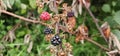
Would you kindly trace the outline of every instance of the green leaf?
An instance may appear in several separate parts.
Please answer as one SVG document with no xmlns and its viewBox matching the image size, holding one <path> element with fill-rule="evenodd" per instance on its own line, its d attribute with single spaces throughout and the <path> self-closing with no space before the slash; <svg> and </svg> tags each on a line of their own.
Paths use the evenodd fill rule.
<svg viewBox="0 0 120 56">
<path fill-rule="evenodd" d="M 43 9 L 38 7 L 37 11 L 39 14 L 42 13 Z"/>
<path fill-rule="evenodd" d="M 5 21 L 6 20 L 0 20 L 0 24 L 3 24 Z"/>
<path fill-rule="evenodd" d="M 118 26 L 119 24 L 114 20 L 112 16 L 109 16 L 105 18 L 104 21 L 107 21 L 112 28 Z"/>
<path fill-rule="evenodd" d="M 120 31 L 118 30 L 113 30 L 112 32 L 117 36 L 120 41 Z"/>
<path fill-rule="evenodd" d="M 15 20 L 16 23 L 20 23 L 22 21 L 20 20 Z"/>
<path fill-rule="evenodd" d="M 21 4 L 21 9 L 27 9 L 27 5 L 22 3 Z"/>
<path fill-rule="evenodd" d="M 29 0 L 30 7 L 31 6 L 34 10 L 36 7 L 36 0 Z"/>
<path fill-rule="evenodd" d="M 17 37 L 24 36 L 25 35 L 25 31 L 20 31 L 19 33 L 18 31 Z"/>
<path fill-rule="evenodd" d="M 12 27 L 13 26 L 7 26 L 7 30 L 10 30 Z"/>
<path fill-rule="evenodd" d="M 21 0 L 15 0 L 15 6 L 18 6 L 16 7 L 21 8 Z"/>
<path fill-rule="evenodd" d="M 16 0 L 9 0 L 10 5 L 13 6 L 13 5 L 15 1 Z"/>
<path fill-rule="evenodd" d="M 116 2 L 114 1 L 112 1 L 112 6 L 116 6 Z"/>
<path fill-rule="evenodd" d="M 20 56 L 23 52 L 24 54 L 24 50 L 27 48 L 23 47 L 25 48 L 21 51 L 19 53 L 17 56 Z"/>
<path fill-rule="evenodd" d="M 91 12 L 96 12 L 97 10 L 95 6 L 91 6 L 91 8 L 89 8 L 93 11 Z"/>
<path fill-rule="evenodd" d="M 28 11 L 26 9 L 21 9 L 21 14 L 24 14 Z"/>
<path fill-rule="evenodd" d="M 113 17 L 116 22 L 120 25 L 120 11 L 117 11 Z"/>
<path fill-rule="evenodd" d="M 111 10 L 111 8 L 109 4 L 105 4 L 102 6 L 102 10 L 105 12 L 110 12 Z"/>
<path fill-rule="evenodd" d="M 10 0 L 3 0 L 3 1 L 7 7 L 11 9 L 12 7 L 10 3 Z"/>
</svg>

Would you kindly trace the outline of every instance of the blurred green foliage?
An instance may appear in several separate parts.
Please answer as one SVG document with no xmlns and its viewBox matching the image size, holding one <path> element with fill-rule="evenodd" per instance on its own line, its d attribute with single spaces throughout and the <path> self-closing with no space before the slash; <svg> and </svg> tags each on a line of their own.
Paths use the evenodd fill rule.
<svg viewBox="0 0 120 56">
<path fill-rule="evenodd" d="M 3 43 L 5 46 L 6 47 L 1 50 L 0 49 L 0 54 L 3 54 L 5 56 L 50 56 L 50 53 L 48 49 L 45 49 L 51 44 L 47 42 L 46 42 L 44 37 L 46 36 L 43 33 L 43 29 L 46 27 L 39 24 L 34 24 L 17 19 L 16 18 L 5 14 L 1 14 L 0 19 L 0 40 L 2 40 L 2 39 L 7 33 L 15 24 L 19 23 L 21 24 L 20 26 L 15 32 L 16 39 L 11 43 L 11 42 L 0 43 L 0 45 L 1 47 Z M 111 27 L 112 31 L 119 37 L 120 40 L 120 35 L 117 33 L 120 33 L 120 0 L 91 0 L 91 6 L 90 8 L 96 17 L 99 18 L 100 22 L 99 21 L 100 25 L 104 22 L 107 21 Z M 39 17 L 39 13 L 36 6 L 35 0 L 9 0 L 10 4 L 6 3 L 8 8 L 7 10 L 16 14 L 19 15 L 26 17 L 31 13 L 33 14 L 33 17 Z M 76 44 L 74 40 L 75 40 L 75 36 L 70 36 L 69 40 L 66 42 L 70 42 L 72 44 L 73 48 L 73 52 L 74 56 L 107 56 L 107 54 L 105 52 L 95 45 L 89 42 L 85 41 L 85 43 L 84 44 L 78 43 Z M 106 44 L 104 40 L 100 35 L 93 21 L 89 15 L 88 13 L 85 17 L 86 19 L 85 24 L 88 26 L 89 30 L 89 36 L 93 37 L 91 38 L 104 46 L 106 46 Z M 33 47 L 31 52 L 29 53 L 27 52 L 27 48 L 29 45 L 22 44 L 24 43 L 24 37 L 26 34 L 30 34 L 31 36 L 31 41 L 33 41 Z M 77 26 L 83 23 L 84 17 L 85 16 L 81 15 L 79 15 L 79 17 L 77 19 Z M 70 0 L 71 1 L 67 1 L 67 0 L 63 2 L 66 2 L 70 4 L 73 2 Z M 50 12 L 48 7 L 46 5 L 45 10 L 48 10 Z M 20 46 L 20 48 L 17 48 L 16 45 L 19 44 Z M 84 15 L 84 12 L 88 12 L 84 10 L 83 9 L 83 13 Z M 5 3 L 8 0 L 4 0 Z M 9 6 L 10 5 L 12 6 Z"/>
</svg>

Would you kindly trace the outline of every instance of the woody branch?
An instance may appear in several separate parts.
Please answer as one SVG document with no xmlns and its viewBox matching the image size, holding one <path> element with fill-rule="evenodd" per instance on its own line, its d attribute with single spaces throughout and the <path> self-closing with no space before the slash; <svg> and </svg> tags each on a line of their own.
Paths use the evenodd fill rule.
<svg viewBox="0 0 120 56">
<path fill-rule="evenodd" d="M 44 23 L 40 21 L 33 20 L 20 16 L 10 12 L 3 10 L 1 10 L 1 13 L 7 14 L 20 19 L 21 20 L 33 23 L 40 23 L 42 25 L 49 26 L 49 24 Z M 96 42 L 91 39 L 87 38 L 85 38 L 86 40 L 96 45 L 102 49 L 106 51 L 111 51 L 109 49 Z M 60 29 L 69 33 L 73 34 L 75 34 L 70 32 L 66 29 L 67 28 L 61 25 L 59 25 L 59 29 Z"/>
</svg>

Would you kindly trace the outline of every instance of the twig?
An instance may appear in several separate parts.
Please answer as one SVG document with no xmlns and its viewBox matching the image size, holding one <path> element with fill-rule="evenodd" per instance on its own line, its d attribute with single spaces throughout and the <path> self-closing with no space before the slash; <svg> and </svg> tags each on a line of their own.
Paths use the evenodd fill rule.
<svg viewBox="0 0 120 56">
<path fill-rule="evenodd" d="M 96 45 L 102 49 L 106 51 L 111 51 L 109 49 L 96 42 L 89 38 L 86 38 L 84 39 Z"/>
<path fill-rule="evenodd" d="M 40 21 L 33 20 L 20 16 L 13 13 L 9 12 L 5 10 L 1 10 L 1 13 L 7 14 L 20 19 L 25 21 L 35 23 L 39 23 L 46 26 L 49 26 L 49 24 L 44 23 Z"/>
<path fill-rule="evenodd" d="M 13 13 L 3 10 L 1 10 L 1 13 L 7 14 L 20 19 L 26 21 L 34 23 L 39 23 L 39 21 L 31 20 L 27 18 L 20 16 L 17 15 Z"/>
<path fill-rule="evenodd" d="M 85 7 L 89 13 L 93 20 L 97 28 L 101 34 L 102 36 L 105 40 L 107 42 L 106 38 L 103 33 L 97 21 L 96 20 L 95 16 L 93 14 L 90 9 L 85 6 Z"/>
<path fill-rule="evenodd" d="M 87 37 L 84 39 L 96 45 L 102 49 L 106 51 L 111 51 L 109 49 L 105 47 L 91 39 L 89 38 L 91 37 L 87 38 Z M 75 33 L 72 33 L 67 30 L 64 26 L 60 25 L 59 24 L 59 28 L 63 31 L 66 31 L 67 32 L 75 35 Z"/>
<path fill-rule="evenodd" d="M 49 26 L 48 24 L 42 22 L 29 19 L 15 14 L 4 10 L 1 10 L 2 13 L 7 14 L 20 19 L 25 21 L 35 23 L 39 23 L 46 26 L 46 25 Z M 86 40 L 96 45 L 102 49 L 106 50 L 107 51 L 111 51 L 107 48 L 106 48 L 100 44 L 96 42 L 91 39 L 87 38 L 85 38 Z M 100 28 L 99 27 L 99 26 L 95 18 L 89 9 L 88 10 L 89 12 L 92 17 L 93 17 L 96 24 L 99 29 L 99 30 L 102 34 L 103 37 L 104 35 Z M 65 27 L 61 25 L 58 26 L 60 30 L 61 29 L 63 31 L 65 31 L 72 34 L 76 34 L 74 33 L 72 33 L 67 30 L 66 27 Z"/>
</svg>

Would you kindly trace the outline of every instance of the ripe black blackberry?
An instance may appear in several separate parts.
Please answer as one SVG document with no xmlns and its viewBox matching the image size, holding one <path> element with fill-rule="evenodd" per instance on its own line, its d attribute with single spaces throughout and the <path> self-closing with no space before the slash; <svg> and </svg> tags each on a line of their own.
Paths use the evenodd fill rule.
<svg viewBox="0 0 120 56">
<path fill-rule="evenodd" d="M 73 17 L 74 16 L 74 12 L 68 12 L 67 15 L 69 17 Z"/>
<path fill-rule="evenodd" d="M 59 36 L 60 35 L 55 35 L 51 40 L 51 44 L 55 46 L 61 44 L 62 42 Z"/>
<path fill-rule="evenodd" d="M 53 32 L 53 30 L 47 27 L 44 29 L 44 34 L 52 34 Z"/>
</svg>

